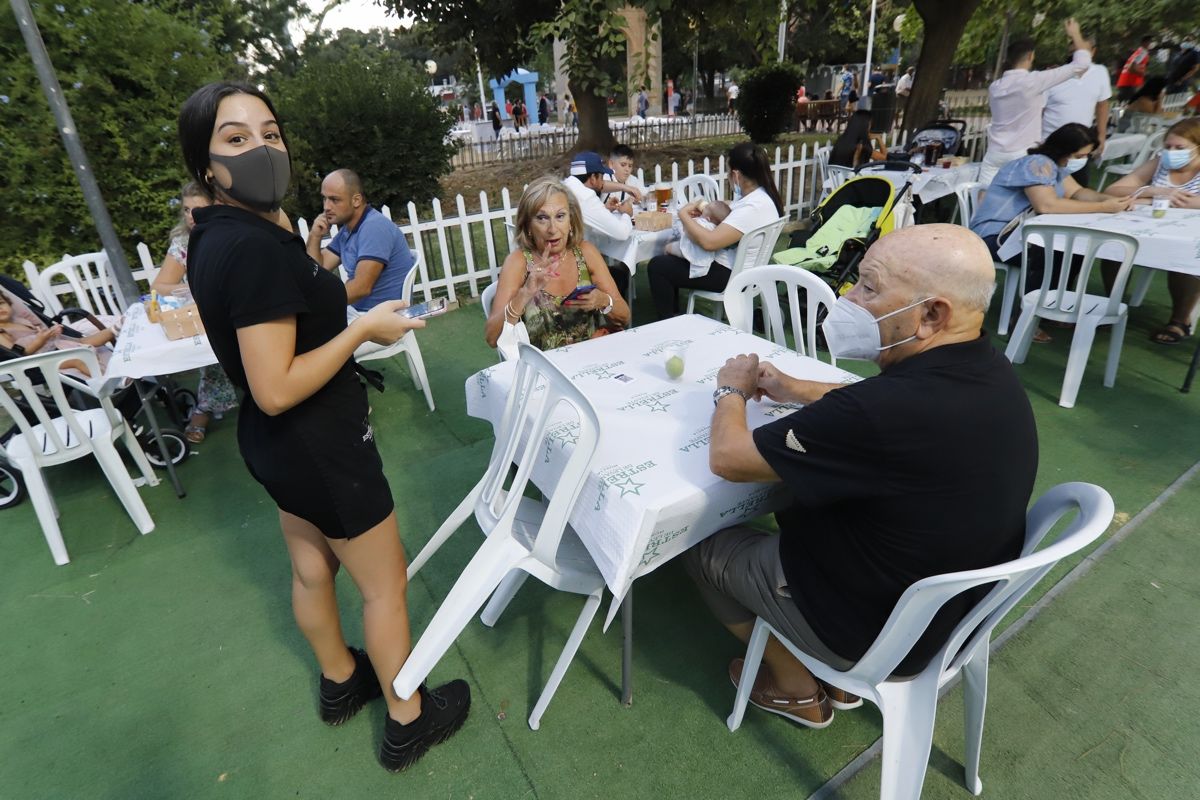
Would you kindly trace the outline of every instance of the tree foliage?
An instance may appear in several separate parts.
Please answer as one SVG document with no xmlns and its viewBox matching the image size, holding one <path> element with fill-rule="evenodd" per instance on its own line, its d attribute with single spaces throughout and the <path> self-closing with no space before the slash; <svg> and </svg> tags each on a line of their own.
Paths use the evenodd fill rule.
<svg viewBox="0 0 1200 800">
<path fill-rule="evenodd" d="M 741 125 L 754 142 L 763 144 L 771 142 L 778 134 L 790 129 L 794 114 L 796 93 L 801 81 L 800 71 L 795 65 L 787 63 L 775 63 L 758 67 L 747 72 L 743 80 L 737 104 L 737 111 Z"/>
<path fill-rule="evenodd" d="M 218 19 L 201 28 L 191 17 L 177 17 L 153 4 L 133 4 L 123 0 L 88 0 L 73 4 L 32 3 L 32 9 L 118 233 L 128 253 L 143 239 L 160 253 L 178 212 L 169 204 L 185 177 L 177 145 L 176 119 L 180 105 L 199 85 L 236 72 L 233 56 L 213 46 L 225 33 Z M 0 241 L 5 241 L 0 270 L 18 275 L 24 258 L 45 265 L 64 254 L 98 250 L 99 239 L 13 15 L 0 13 Z"/>
<path fill-rule="evenodd" d="M 448 172 L 453 148 L 445 139 L 453 122 L 426 90 L 428 78 L 409 58 L 386 44 L 392 35 L 378 30 L 367 35 L 343 30 L 343 35 L 326 44 L 307 48 L 296 73 L 272 80 L 273 98 L 286 127 L 293 159 L 294 212 L 310 217 L 321 209 L 319 186 L 323 176 L 336 168 L 351 168 L 362 177 L 370 203 L 400 210 L 409 200 L 423 201 L 438 194 L 438 179 Z"/>
<path fill-rule="evenodd" d="M 607 118 L 607 94 L 623 80 L 626 39 L 619 10 L 629 4 L 646 10 L 651 25 L 670 4 L 670 0 L 483 0 L 382 0 L 383 4 L 402 15 L 407 14 L 428 25 L 431 32 L 443 43 L 468 42 L 476 49 L 486 72 L 498 77 L 530 62 L 547 41 L 557 37 L 565 43 L 571 92 L 577 104 L 580 118 L 578 148 L 599 150 L 612 141 Z"/>
</svg>

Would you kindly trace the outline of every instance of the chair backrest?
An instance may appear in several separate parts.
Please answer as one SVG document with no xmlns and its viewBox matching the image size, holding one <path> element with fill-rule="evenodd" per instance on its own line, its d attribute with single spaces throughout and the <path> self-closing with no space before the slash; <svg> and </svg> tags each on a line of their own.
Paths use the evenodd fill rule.
<svg viewBox="0 0 1200 800">
<path fill-rule="evenodd" d="M 517 234 L 517 228 L 514 222 L 506 222 L 504 223 L 508 241 L 508 252 L 513 252 L 518 247 Z"/>
<path fill-rule="evenodd" d="M 689 202 L 701 199 L 711 202 L 720 199 L 720 189 L 716 179 L 704 174 L 696 174 L 686 177 L 675 184 L 673 191 L 673 197 L 676 203 L 681 206 Z"/>
<path fill-rule="evenodd" d="M 69 405 L 59 369 L 63 362 L 77 360 L 83 363 L 92 375 L 100 375 L 98 360 L 90 348 L 81 348 L 52 351 L 0 362 L 0 406 L 12 420 L 27 443 L 30 454 L 38 468 L 64 462 L 90 453 L 92 449 L 90 433 L 76 417 L 76 411 Z M 99 400 L 110 421 L 116 423 L 120 418 L 106 395 L 100 395 Z M 31 422 L 18 404 L 18 400 L 37 421 Z M 62 429 L 56 428 L 52 420 L 63 417 Z M 35 435 L 33 428 L 36 424 L 42 427 Z"/>
<path fill-rule="evenodd" d="M 979 182 L 973 181 L 960 184 L 955 187 L 955 192 L 959 217 L 959 224 L 965 227 L 969 226 L 972 217 L 978 204 L 978 196 L 985 186 Z"/>
<path fill-rule="evenodd" d="M 1160 128 L 1149 133 L 1145 142 L 1142 147 L 1130 163 L 1131 168 L 1135 169 L 1143 164 L 1151 158 L 1162 146 L 1167 130 L 1166 128 Z"/>
<path fill-rule="evenodd" d="M 853 168 L 831 164 L 826 166 L 826 172 L 830 186 L 830 191 L 835 190 L 849 180 L 854 178 L 857 174 Z"/>
<path fill-rule="evenodd" d="M 63 260 L 44 269 L 37 276 L 35 291 L 51 314 L 57 314 L 67 307 L 78 307 L 94 315 L 118 316 L 123 313 L 124 307 L 111 278 L 109 261 L 106 252 L 100 251 L 76 256 L 67 256 Z"/>
<path fill-rule="evenodd" d="M 767 264 L 772 260 L 775 246 L 782 229 L 788 220 L 784 217 L 745 233 L 738 244 L 731 270 L 731 277 L 746 269 L 760 267 Z"/>
<path fill-rule="evenodd" d="M 542 563 L 552 565 L 569 516 L 588 476 L 599 438 L 599 421 L 591 401 L 542 352 L 528 344 L 520 344 L 513 381 L 504 411 L 496 427 L 496 438 L 487 470 L 478 485 L 474 508 L 477 520 L 484 531 L 511 526 L 530 479 L 534 465 L 542 460 L 548 436 L 566 436 L 568 428 L 575 446 L 561 471 L 547 504 L 532 553 Z M 557 412 L 565 406 L 576 419 L 564 419 Z"/>
<path fill-rule="evenodd" d="M 134 278 L 139 281 L 143 280 L 150 284 L 156 279 L 158 272 L 159 266 L 154 262 L 148 246 L 143 242 L 139 242 L 136 247 L 141 269 L 133 271 Z"/>
<path fill-rule="evenodd" d="M 818 170 L 818 177 L 822 182 L 827 176 L 827 169 L 832 148 L 831 144 L 814 148 L 814 161 Z"/>
<path fill-rule="evenodd" d="M 411 304 L 413 300 L 413 293 L 416 280 L 422 268 L 422 256 L 420 252 L 413 250 L 414 261 L 404 280 L 402 291 L 402 299 Z"/>
<path fill-rule="evenodd" d="M 802 355 L 817 357 L 816 337 L 819 307 L 831 308 L 836 298 L 828 284 L 814 274 L 800 267 L 772 264 L 741 272 L 731 278 L 724 292 L 724 307 L 732 327 L 752 333 L 755 300 L 761 299 L 767 336 L 778 345 L 788 346 L 780 301 L 780 290 L 785 288 L 795 350 Z M 829 362 L 837 364 L 831 353 Z"/>
<path fill-rule="evenodd" d="M 1064 312 L 1075 311 L 1076 320 L 1090 311 L 1080 300 L 1086 294 L 1090 273 L 1099 258 L 1120 262 L 1103 314 L 1109 316 L 1117 314 L 1138 248 L 1137 240 L 1129 235 L 1080 227 L 1041 222 L 1035 216 L 1023 224 L 1022 280 L 1027 274 L 1031 248 L 1041 247 L 1046 254 L 1047 264 L 1052 251 L 1083 256 L 1082 263 L 1075 281 L 1071 277 L 1072 269 L 1044 269 L 1037 304 L 1044 307 L 1051 307 Z M 1064 264 L 1071 264 L 1071 259 L 1064 255 Z"/>
<path fill-rule="evenodd" d="M 952 673 L 958 670 L 980 642 L 987 639 L 998 622 L 1062 559 L 1083 549 L 1104 533 L 1115 515 L 1113 499 L 1104 489 L 1088 483 L 1065 483 L 1051 489 L 1038 500 L 1027 514 L 1025 541 L 1021 557 L 994 567 L 928 577 L 915 583 L 904 592 L 875 641 L 860 660 L 846 674 L 876 686 L 888 678 L 924 633 L 930 622 L 943 605 L 961 593 L 976 587 L 996 584 L 956 626 L 947 641 L 925 669 Z M 1047 533 L 1072 511 L 1078 513 L 1053 544 L 1034 552 Z"/>
<path fill-rule="evenodd" d="M 485 319 L 491 316 L 491 307 L 498 288 L 498 283 L 491 283 L 485 288 L 481 294 L 481 303 Z"/>
</svg>

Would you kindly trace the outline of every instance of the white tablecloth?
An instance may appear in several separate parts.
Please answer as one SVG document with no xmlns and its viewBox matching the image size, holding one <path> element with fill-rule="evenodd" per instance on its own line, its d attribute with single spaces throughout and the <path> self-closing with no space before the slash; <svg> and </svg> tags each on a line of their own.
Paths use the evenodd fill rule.
<svg viewBox="0 0 1200 800">
<path fill-rule="evenodd" d="M 926 168 L 919 174 L 915 174 L 910 171 L 888 170 L 872 170 L 861 173 L 865 175 L 884 177 L 893 183 L 898 190 L 909 180 L 912 184 L 911 194 L 927 203 L 952 194 L 959 185 L 976 180 L 981 165 L 977 163 L 969 163 L 945 169 L 938 166 Z"/>
<path fill-rule="evenodd" d="M 592 242 L 602 254 L 625 264 L 629 267 L 631 274 L 636 274 L 637 264 L 665 252 L 665 247 L 672 237 L 672 232 L 670 228 L 660 231 L 643 231 L 635 230 L 627 240 L 617 240 L 588 228 L 585 239 Z"/>
<path fill-rule="evenodd" d="M 114 347 L 114 352 L 104 376 L 105 381 L 116 378 L 138 378 L 182 372 L 218 363 L 206 335 L 200 335 L 172 341 L 168 339 L 159 324 L 150 322 L 141 303 L 135 303 L 126 310 L 123 326 Z"/>
<path fill-rule="evenodd" d="M 854 382 L 856 376 L 705 317 L 693 315 L 677 317 L 546 353 L 584 392 L 596 407 L 601 431 L 596 459 L 570 520 L 618 601 L 635 578 L 650 571 L 715 532 L 785 506 L 789 496 L 781 484 L 733 484 L 715 476 L 708 467 L 712 399 L 718 369 L 734 354 L 755 352 L 794 376 L 830 382 Z M 467 413 L 496 424 L 502 414 L 515 363 L 506 362 L 472 375 L 466 382 Z M 546 458 L 533 469 L 533 483 L 549 494 L 573 443 L 574 416 L 563 412 L 561 422 L 552 425 L 545 446 Z M 750 402 L 748 420 L 752 429 L 795 410 L 797 406 Z M 685 372 L 679 381 L 667 378 L 664 361 L 679 347 L 687 347 Z"/>
<path fill-rule="evenodd" d="M 1048 214 L 1035 217 L 1037 221 L 1055 224 L 1081 226 L 1097 230 L 1129 234 L 1138 240 L 1138 250 L 1134 260 L 1135 265 L 1161 270 L 1200 276 L 1200 210 L 1182 209 L 1167 209 L 1165 218 L 1153 219 L 1149 206 L 1139 206 L 1130 211 L 1116 214 Z M 1006 260 L 1021 253 L 1021 238 L 1019 230 L 1009 237 L 999 251 L 1000 260 Z M 1099 252 L 1100 258 L 1121 259 L 1121 248 L 1102 248 Z"/>
</svg>

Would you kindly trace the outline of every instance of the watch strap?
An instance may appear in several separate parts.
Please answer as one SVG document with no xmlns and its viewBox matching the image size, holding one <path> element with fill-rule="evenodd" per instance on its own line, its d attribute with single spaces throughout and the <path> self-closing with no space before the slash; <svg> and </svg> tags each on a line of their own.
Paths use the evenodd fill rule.
<svg viewBox="0 0 1200 800">
<path fill-rule="evenodd" d="M 723 397 L 730 395 L 736 395 L 741 396 L 744 401 L 748 403 L 750 399 L 750 395 L 746 392 L 736 387 L 724 385 L 717 388 L 713 393 L 713 401 L 715 406 Z"/>
</svg>

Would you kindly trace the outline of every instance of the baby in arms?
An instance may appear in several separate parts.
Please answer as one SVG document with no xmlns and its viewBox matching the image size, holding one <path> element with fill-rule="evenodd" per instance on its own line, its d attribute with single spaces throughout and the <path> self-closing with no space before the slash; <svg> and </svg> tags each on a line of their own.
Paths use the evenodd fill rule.
<svg viewBox="0 0 1200 800">
<path fill-rule="evenodd" d="M 686 259 L 691 263 L 708 265 L 713 259 L 714 253 L 705 250 L 693 241 L 683 232 L 681 224 L 677 219 L 674 224 L 675 239 L 668 243 L 665 249 L 665 253 Z M 710 230 L 715 229 L 730 213 L 730 206 L 722 201 L 702 201 L 700 203 L 701 216 L 695 219 L 697 223 Z"/>
</svg>

